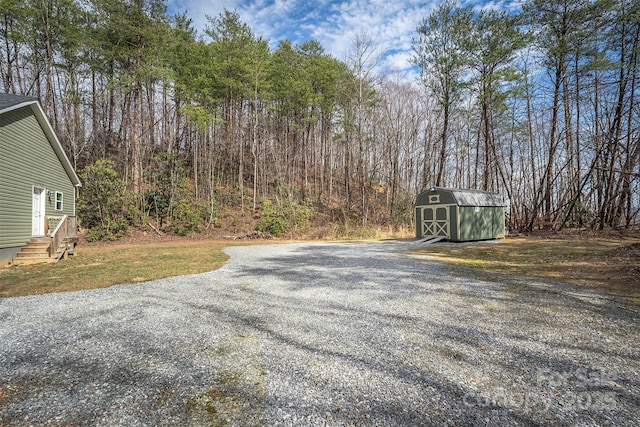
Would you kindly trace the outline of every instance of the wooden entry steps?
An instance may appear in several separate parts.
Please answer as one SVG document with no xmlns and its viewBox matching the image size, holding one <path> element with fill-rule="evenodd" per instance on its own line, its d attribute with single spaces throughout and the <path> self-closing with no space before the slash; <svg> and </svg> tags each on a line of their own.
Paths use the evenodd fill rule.
<svg viewBox="0 0 640 427">
<path fill-rule="evenodd" d="M 52 255 L 50 253 L 51 238 L 47 237 L 42 237 L 38 238 L 32 238 L 22 249 L 13 260 L 13 264 L 18 265 L 23 265 L 39 263 L 53 263 L 57 261 L 67 254 L 67 250 L 68 246 L 66 242 Z"/>
<path fill-rule="evenodd" d="M 37 263 L 49 263 L 56 262 L 58 258 L 51 257 L 49 253 L 50 239 L 48 238 L 32 238 L 22 249 L 21 251 L 13 261 L 13 264 L 21 265 Z"/>
<path fill-rule="evenodd" d="M 75 253 L 75 248 L 78 242 L 76 217 L 65 215 L 61 217 L 48 217 L 49 227 L 49 232 L 47 237 L 34 237 L 26 244 L 12 261 L 13 264 L 21 265 L 39 263 L 51 263 L 56 262 L 67 255 Z"/>
</svg>

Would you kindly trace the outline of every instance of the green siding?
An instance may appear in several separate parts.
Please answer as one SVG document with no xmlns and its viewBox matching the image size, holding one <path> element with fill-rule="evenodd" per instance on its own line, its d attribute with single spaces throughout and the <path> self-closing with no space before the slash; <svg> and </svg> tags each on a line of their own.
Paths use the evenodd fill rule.
<svg viewBox="0 0 640 427">
<path fill-rule="evenodd" d="M 442 191 L 437 189 L 435 190 L 431 190 L 420 193 L 417 197 L 416 204 L 417 206 L 430 205 L 448 205 L 457 203 L 452 193 L 448 191 Z M 438 201 L 430 202 L 430 196 L 438 196 Z"/>
<path fill-rule="evenodd" d="M 477 212 L 475 207 L 459 207 L 460 217 L 460 236 L 459 240 L 463 241 L 472 240 L 483 240 L 504 237 L 504 207 L 480 207 Z"/>
<path fill-rule="evenodd" d="M 45 215 L 50 216 L 75 215 L 75 188 L 30 107 L 26 107 L 4 113 L 0 117 L 0 184 L 2 199 L 0 206 L 0 248 L 23 246 L 32 236 L 32 194 L 34 185 L 51 191 L 63 192 L 64 202 L 62 211 L 55 211 L 55 195 L 45 195 Z"/>
<path fill-rule="evenodd" d="M 453 205 L 449 207 L 450 226 L 449 227 L 449 240 L 457 241 L 460 231 L 458 228 L 458 211 L 457 206 Z"/>
</svg>

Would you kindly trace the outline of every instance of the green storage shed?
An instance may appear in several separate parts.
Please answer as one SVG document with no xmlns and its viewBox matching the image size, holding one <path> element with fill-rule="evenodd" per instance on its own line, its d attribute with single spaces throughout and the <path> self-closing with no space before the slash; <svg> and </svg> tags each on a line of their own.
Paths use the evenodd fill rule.
<svg viewBox="0 0 640 427">
<path fill-rule="evenodd" d="M 434 187 L 421 193 L 417 197 L 415 210 L 416 238 L 422 239 L 439 237 L 451 241 L 458 242 L 482 240 L 501 238 L 505 237 L 505 204 L 501 196 L 497 193 L 475 190 L 467 190 Z"/>
</svg>

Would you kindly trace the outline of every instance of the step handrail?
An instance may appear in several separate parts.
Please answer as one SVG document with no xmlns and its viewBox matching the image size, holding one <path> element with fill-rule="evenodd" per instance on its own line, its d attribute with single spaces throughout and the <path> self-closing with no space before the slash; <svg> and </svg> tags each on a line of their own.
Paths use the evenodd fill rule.
<svg viewBox="0 0 640 427">
<path fill-rule="evenodd" d="M 49 254 L 50 258 L 56 256 L 59 247 L 63 240 L 67 237 L 68 233 L 68 215 L 64 215 L 60 220 L 56 227 L 50 236 Z"/>
</svg>

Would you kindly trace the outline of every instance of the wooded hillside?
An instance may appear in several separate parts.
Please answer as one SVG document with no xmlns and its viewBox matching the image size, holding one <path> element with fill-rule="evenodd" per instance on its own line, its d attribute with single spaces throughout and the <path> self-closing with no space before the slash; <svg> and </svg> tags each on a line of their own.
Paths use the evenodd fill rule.
<svg viewBox="0 0 640 427">
<path fill-rule="evenodd" d="M 433 185 L 499 191 L 508 201 L 509 226 L 514 230 L 575 226 L 598 228 L 630 226 L 637 220 L 640 203 L 640 100 L 639 76 L 640 4 L 637 0 L 529 0 L 520 13 L 466 9 L 449 0 L 424 19 L 414 37 L 414 59 L 421 81 L 377 69 L 376 47 L 366 33 L 355 39 L 342 60 L 327 54 L 316 40 L 297 45 L 285 40 L 273 49 L 232 11 L 211 18 L 204 34 L 197 33 L 186 15 L 167 16 L 163 0 L 2 0 L 0 14 L 0 91 L 38 97 L 86 186 L 81 190 L 81 211 L 110 212 L 111 225 L 101 213 L 92 219 L 105 237 L 132 223 L 173 224 L 173 231 L 183 234 L 217 225 L 222 211 L 233 210 L 239 217 L 259 214 L 267 231 L 297 227 L 321 212 L 325 220 L 369 226 L 411 224 L 416 193 Z M 107 177 L 112 184 L 110 198 L 98 200 L 103 187 L 86 182 Z M 83 225 L 91 226 L 89 214 Z"/>
</svg>

